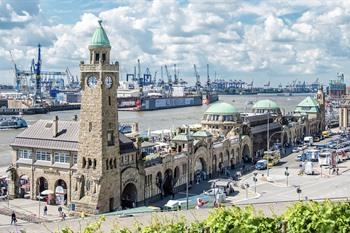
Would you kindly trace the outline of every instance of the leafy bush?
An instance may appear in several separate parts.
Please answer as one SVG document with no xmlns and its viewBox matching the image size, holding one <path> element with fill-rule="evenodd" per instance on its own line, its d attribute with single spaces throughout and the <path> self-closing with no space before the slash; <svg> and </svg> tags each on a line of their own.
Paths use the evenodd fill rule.
<svg viewBox="0 0 350 233">
<path fill-rule="evenodd" d="M 292 207 L 287 210 L 283 217 L 288 223 L 287 232 L 294 233 L 336 233 L 334 232 L 345 233 L 350 232 L 350 204 L 347 202 L 337 202 L 325 201 L 321 203 L 312 201 L 305 203 L 297 203 Z"/>
<path fill-rule="evenodd" d="M 255 212 L 252 206 L 241 208 L 234 206 L 227 208 L 217 208 L 210 214 L 206 220 L 187 223 L 184 218 L 174 221 L 170 221 L 166 219 L 162 222 L 158 219 L 153 219 L 153 222 L 148 226 L 137 226 L 135 230 L 125 229 L 113 229 L 111 233 L 131 233 L 135 232 L 140 233 L 220 233 L 311 233 L 346 233 L 350 232 L 350 204 L 347 202 L 333 202 L 329 201 L 319 202 L 310 201 L 305 203 L 299 202 L 291 206 L 283 215 L 270 217 L 266 216 L 261 212 Z M 85 233 L 100 232 L 100 227 L 105 218 L 103 218 L 94 223 L 90 224 L 81 232 Z M 61 233 L 75 233 L 71 230 L 66 228 Z"/>
</svg>

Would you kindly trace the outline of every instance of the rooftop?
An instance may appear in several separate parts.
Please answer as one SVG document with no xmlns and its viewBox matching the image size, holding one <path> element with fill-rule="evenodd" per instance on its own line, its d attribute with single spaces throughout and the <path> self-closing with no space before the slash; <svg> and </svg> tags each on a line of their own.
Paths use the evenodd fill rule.
<svg viewBox="0 0 350 233">
<path fill-rule="evenodd" d="M 217 103 L 212 105 L 207 109 L 205 113 L 208 114 L 217 114 L 230 115 L 236 113 L 238 113 L 238 110 L 232 105 L 227 103 L 221 102 L 223 103 Z"/>
<path fill-rule="evenodd" d="M 107 35 L 103 27 L 102 26 L 102 20 L 98 20 L 99 26 L 95 31 L 92 37 L 91 42 L 89 46 L 89 48 L 94 48 L 103 47 L 110 48 L 111 46 Z"/>
<path fill-rule="evenodd" d="M 255 109 L 277 109 L 281 108 L 277 105 L 277 103 L 271 100 L 267 99 L 263 100 L 261 100 L 255 103 L 252 108 Z"/>
<path fill-rule="evenodd" d="M 11 144 L 11 146 L 15 146 L 31 148 L 49 149 L 60 150 L 74 151 L 78 151 L 79 125 L 79 121 L 68 121 L 58 120 L 58 133 L 56 137 L 54 135 L 54 131 L 53 129 L 54 125 L 52 120 L 38 120 L 37 122 L 30 126 L 18 135 L 16 136 L 14 140 Z M 135 149 L 133 142 L 127 137 L 121 133 L 119 133 L 119 141 L 121 153 L 125 153 Z"/>
</svg>

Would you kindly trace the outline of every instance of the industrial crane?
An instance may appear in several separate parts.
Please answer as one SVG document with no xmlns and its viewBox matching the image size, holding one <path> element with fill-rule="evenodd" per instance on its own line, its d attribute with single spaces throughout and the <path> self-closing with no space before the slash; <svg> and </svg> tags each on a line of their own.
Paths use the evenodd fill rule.
<svg viewBox="0 0 350 233">
<path fill-rule="evenodd" d="M 197 93 L 199 93 L 201 86 L 200 80 L 200 76 L 198 72 L 195 64 L 193 65 L 194 69 L 194 72 L 196 80 L 196 85 L 195 83 Z"/>
</svg>

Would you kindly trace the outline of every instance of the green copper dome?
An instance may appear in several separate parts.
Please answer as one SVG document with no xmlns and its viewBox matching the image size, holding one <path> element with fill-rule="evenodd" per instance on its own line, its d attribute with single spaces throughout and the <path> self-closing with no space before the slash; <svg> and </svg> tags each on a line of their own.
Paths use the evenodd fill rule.
<svg viewBox="0 0 350 233">
<path fill-rule="evenodd" d="M 103 27 L 102 26 L 102 20 L 98 20 L 99 26 L 94 33 L 90 43 L 89 48 L 93 48 L 104 47 L 111 48 L 110 43 L 106 33 Z"/>
<path fill-rule="evenodd" d="M 215 114 L 222 115 L 220 114 L 226 115 L 230 115 L 238 112 L 236 108 L 230 104 L 226 103 L 217 103 L 212 105 L 206 110 L 205 114 Z"/>
<path fill-rule="evenodd" d="M 281 108 L 276 104 L 277 103 L 273 101 L 268 99 L 264 99 L 266 100 L 261 100 L 255 103 L 252 108 L 255 109 L 277 109 Z"/>
<path fill-rule="evenodd" d="M 312 98 L 313 97 L 308 96 L 298 104 L 295 110 L 296 113 L 316 113 L 320 112 L 319 104 L 316 99 Z"/>
</svg>

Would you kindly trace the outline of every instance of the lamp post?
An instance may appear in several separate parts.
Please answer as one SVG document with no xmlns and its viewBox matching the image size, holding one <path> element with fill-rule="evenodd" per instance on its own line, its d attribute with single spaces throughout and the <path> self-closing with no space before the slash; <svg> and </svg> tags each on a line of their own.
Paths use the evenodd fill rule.
<svg viewBox="0 0 350 233">
<path fill-rule="evenodd" d="M 296 191 L 298 195 L 299 201 L 301 200 L 301 195 L 302 191 L 300 187 L 300 185 L 299 185 L 296 190 Z"/>
<path fill-rule="evenodd" d="M 288 186 L 288 175 L 289 177 L 288 167 L 285 167 L 286 171 L 285 169 L 286 182 L 286 186 Z"/>
<path fill-rule="evenodd" d="M 257 172 L 254 172 L 253 175 L 254 175 L 253 179 L 254 183 L 254 190 L 256 194 L 256 187 L 257 177 L 256 179 L 257 175 Z"/>
</svg>

